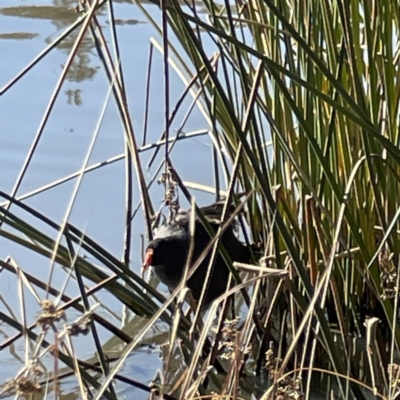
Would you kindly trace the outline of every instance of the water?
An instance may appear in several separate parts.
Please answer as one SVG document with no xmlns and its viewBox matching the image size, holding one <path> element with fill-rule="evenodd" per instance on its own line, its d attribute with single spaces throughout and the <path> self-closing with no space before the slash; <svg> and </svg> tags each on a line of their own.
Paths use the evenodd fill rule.
<svg viewBox="0 0 400 400">
<path fill-rule="evenodd" d="M 11 193 L 33 140 L 36 136 L 50 99 L 80 29 L 75 31 L 14 84 L 8 86 L 9 82 L 79 17 L 74 8 L 77 2 L 70 0 L 2 0 L 0 8 L 0 150 L 0 191 Z M 81 167 L 106 98 L 109 86 L 102 63 L 98 56 L 91 37 L 87 34 L 80 46 L 76 59 L 61 89 L 30 164 L 17 192 L 18 197 L 78 171 Z M 85 176 L 68 220 L 118 257 L 122 255 L 124 231 L 125 181 L 124 162 L 120 161 L 90 173 Z M 115 16 L 118 21 L 117 30 L 130 112 L 136 136 L 141 144 L 144 119 L 144 98 L 150 38 L 160 41 L 155 30 L 147 22 L 138 8 L 128 1 L 115 1 Z M 178 143 L 172 157 L 175 168 L 184 180 L 212 185 L 211 147 L 205 136 Z M 88 165 L 106 160 L 124 152 L 123 128 L 115 103 L 112 98 L 107 106 L 96 144 Z M 25 315 L 19 304 L 18 282 L 13 274 L 5 271 L 0 273 L 1 312 L 10 313 L 5 304 L 9 305 L 19 321 L 34 322 L 40 309 L 37 298 L 45 299 L 45 292 L 37 290 L 38 298 L 24 287 Z M 76 179 L 27 198 L 23 201 L 59 224 L 64 220 Z M 148 143 L 158 140 L 163 130 L 164 122 L 162 56 L 155 50 L 151 86 Z M 47 282 L 49 275 L 49 260 L 26 250 L 0 237 L 0 259 L 11 256 L 21 268 Z M 126 368 L 130 375 L 143 382 L 150 382 L 161 363 L 158 352 L 139 351 L 129 358 Z M 18 340 L 11 348 L 1 351 L 0 385 L 17 373 L 31 353 L 23 340 Z M 140 271 L 140 234 L 144 233 L 143 220 L 140 214 L 135 221 L 132 242 L 132 269 Z M 98 301 L 107 301 L 108 310 L 99 307 L 98 312 L 117 325 L 122 323 L 122 310 L 104 293 L 98 293 Z M 82 359 L 94 356 L 93 340 L 89 336 L 76 342 L 77 352 Z M 176 102 L 184 88 L 179 78 L 171 71 L 171 105 Z M 185 131 L 207 128 L 207 124 L 197 110 L 189 119 Z M 109 45 L 111 35 L 107 11 L 104 7 L 97 15 Z M 62 382 L 62 393 L 79 397 L 75 379 Z M 155 186 L 151 191 L 154 204 L 157 209 L 163 197 L 163 188 Z M 0 344 L 17 332 L 4 323 L 0 327 L 1 335 Z M 171 129 L 171 134 L 179 127 L 190 102 L 187 101 Z M 65 283 L 66 275 L 60 272 L 55 274 L 52 284 L 59 288 Z M 151 170 L 144 170 L 149 181 L 162 159 L 161 151 Z M 39 222 L 12 206 L 11 210 L 36 226 Z M 66 292 L 69 296 L 79 295 L 75 282 L 69 282 Z M 213 197 L 198 193 L 194 193 L 200 204 L 212 201 Z M 143 166 L 147 164 L 153 152 L 142 152 Z M 55 238 L 56 233 L 40 223 L 38 227 Z M 148 6 L 149 11 L 160 21 L 158 8 Z M 99 332 L 103 342 L 112 340 L 106 332 Z M 68 321 L 73 321 L 79 315 L 67 311 Z M 139 391 L 134 393 L 135 398 L 147 398 L 146 394 Z M 134 205 L 141 199 L 135 186 Z M 51 366 L 52 356 L 43 359 Z"/>
</svg>

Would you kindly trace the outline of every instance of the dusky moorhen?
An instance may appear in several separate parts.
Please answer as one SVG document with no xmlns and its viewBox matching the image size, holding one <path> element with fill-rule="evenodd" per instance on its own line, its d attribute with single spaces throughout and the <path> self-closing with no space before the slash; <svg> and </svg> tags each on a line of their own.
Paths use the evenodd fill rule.
<svg viewBox="0 0 400 400">
<path fill-rule="evenodd" d="M 172 291 L 179 285 L 186 265 L 190 244 L 189 222 L 190 218 L 190 211 L 181 211 L 170 221 L 160 227 L 157 231 L 153 239 L 148 245 L 145 258 L 144 269 L 152 265 L 160 280 Z M 219 251 L 215 258 L 212 274 L 210 278 L 207 292 L 204 298 L 203 309 L 207 308 L 213 300 L 225 292 L 229 276 L 229 270 Z M 233 261 L 246 263 L 250 262 L 250 252 L 247 246 L 241 243 L 234 235 L 234 222 L 231 226 L 227 227 L 219 240 L 224 246 Z M 211 250 L 187 282 L 187 286 L 191 290 L 194 300 L 199 301 L 211 256 Z M 197 260 L 211 240 L 210 236 L 196 215 L 195 222 L 194 247 L 191 264 Z M 201 207 L 202 213 L 214 231 L 218 230 L 223 207 L 223 203 L 219 202 L 205 207 Z M 234 208 L 228 211 L 233 212 Z"/>
</svg>

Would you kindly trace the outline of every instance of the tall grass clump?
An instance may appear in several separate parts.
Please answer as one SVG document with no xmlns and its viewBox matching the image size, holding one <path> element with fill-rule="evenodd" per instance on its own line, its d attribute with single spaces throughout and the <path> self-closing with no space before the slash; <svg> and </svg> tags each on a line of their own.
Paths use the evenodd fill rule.
<svg viewBox="0 0 400 400">
<path fill-rule="evenodd" d="M 232 271 L 233 288 L 228 293 L 237 295 L 236 310 L 229 309 L 228 294 L 215 302 L 206 315 L 184 315 L 173 302 L 176 297 L 180 303 L 185 293 L 183 285 L 167 300 L 128 266 L 132 256 L 130 246 L 132 216 L 137 215 L 132 206 L 132 184 L 136 180 L 141 191 L 141 206 L 150 238 L 153 210 L 126 99 L 122 67 L 111 55 L 95 19 L 95 1 L 81 19 L 81 29 L 91 33 L 103 62 L 125 128 L 127 181 L 126 244 L 122 262 L 68 222 L 58 225 L 12 196 L 1 192 L 4 202 L 0 210 L 0 235 L 45 257 L 75 279 L 80 295 L 69 300 L 58 287 L 40 282 L 20 270 L 10 259 L 0 265 L 16 275 L 21 286 L 38 286 L 58 300 L 53 304 L 42 300 L 42 313 L 35 326 L 26 326 L 2 312 L 0 318 L 38 345 L 26 370 L 7 384 L 6 390 L 22 392 L 44 352 L 50 352 L 73 372 L 83 396 L 117 398 L 114 378 L 167 398 L 247 398 L 276 399 L 309 398 L 319 391 L 332 398 L 361 399 L 372 395 L 393 400 L 399 394 L 399 337 L 398 323 L 399 257 L 399 109 L 399 7 L 392 1 L 291 1 L 183 2 L 165 0 L 159 4 L 161 18 L 155 21 L 146 4 L 134 1 L 161 35 L 158 47 L 163 53 L 165 84 L 165 128 L 161 145 L 165 151 L 163 180 L 169 206 L 175 201 L 177 189 L 191 201 L 191 195 L 170 152 L 177 139 L 170 138 L 169 129 L 178 105 L 169 104 L 169 76 L 176 73 L 187 86 L 184 96 L 192 96 L 197 109 L 204 115 L 215 156 L 215 192 L 226 189 L 226 203 L 235 202 L 243 239 L 256 245 L 253 265 L 235 265 Z M 156 322 L 162 320 L 168 327 L 168 342 L 160 374 L 150 387 L 120 373 L 121 368 Z M 127 308 L 141 318 L 134 338 L 96 313 L 90 302 L 94 293 L 103 288 Z M 84 361 L 72 350 L 72 336 L 90 332 L 96 347 L 96 360 Z M 110 362 L 105 355 L 97 331 L 101 326 L 125 344 L 121 353 Z M 71 306 L 83 316 L 60 333 L 55 330 L 56 323 Z M 57 351 L 46 342 L 45 334 L 50 328 L 57 332 Z M 32 378 L 32 392 L 48 386 Z M 51 378 L 55 386 L 62 377 L 56 369 Z M 29 223 L 15 213 L 17 209 L 29 214 Z M 35 224 L 46 224 L 45 234 Z M 112 2 L 106 2 L 112 18 Z M 118 57 L 117 35 L 113 42 Z M 82 257 L 80 249 L 92 258 Z"/>
<path fill-rule="evenodd" d="M 301 379 L 303 391 L 308 394 L 316 376 L 336 377 L 339 395 L 359 398 L 361 383 L 367 383 L 375 392 L 388 395 L 398 392 L 392 371 L 396 364 L 400 336 L 397 328 L 398 269 L 399 163 L 399 8 L 390 2 L 279 2 L 264 0 L 234 3 L 205 1 L 206 15 L 199 14 L 197 3 L 164 2 L 161 7 L 167 16 L 171 30 L 163 29 L 164 38 L 177 38 L 179 43 L 168 50 L 182 63 L 176 67 L 182 75 L 191 73 L 197 90 L 201 91 L 200 104 L 210 122 L 211 134 L 229 182 L 233 181 L 239 191 L 252 192 L 245 217 L 253 240 L 264 244 L 266 260 L 278 269 L 288 271 L 289 277 L 276 286 L 272 302 L 262 303 L 266 294 L 264 282 L 257 286 L 256 307 L 266 307 L 269 320 L 260 318 L 264 327 L 278 317 L 279 343 L 275 355 L 274 385 L 269 393 L 280 390 L 280 381 Z M 189 73 L 186 58 L 191 60 Z M 259 346 L 262 340 L 253 338 Z"/>
</svg>

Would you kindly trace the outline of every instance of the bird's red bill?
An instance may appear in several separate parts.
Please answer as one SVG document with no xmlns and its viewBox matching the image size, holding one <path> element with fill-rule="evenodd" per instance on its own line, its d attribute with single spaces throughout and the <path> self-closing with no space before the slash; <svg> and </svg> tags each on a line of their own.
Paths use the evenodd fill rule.
<svg viewBox="0 0 400 400">
<path fill-rule="evenodd" d="M 146 269 L 153 264 L 152 263 L 152 262 L 154 250 L 152 249 L 148 249 L 146 252 L 144 262 L 143 268 Z"/>
</svg>

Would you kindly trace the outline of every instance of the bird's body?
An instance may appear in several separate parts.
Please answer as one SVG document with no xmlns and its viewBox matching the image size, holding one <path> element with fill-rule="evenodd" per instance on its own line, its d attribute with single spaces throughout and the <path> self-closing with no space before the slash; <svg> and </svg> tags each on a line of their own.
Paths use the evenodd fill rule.
<svg viewBox="0 0 400 400">
<path fill-rule="evenodd" d="M 172 291 L 179 285 L 186 265 L 191 241 L 189 224 L 190 212 L 179 212 L 173 219 L 159 228 L 153 240 L 148 245 L 146 254 L 145 267 L 151 265 L 162 282 Z M 208 307 L 213 300 L 225 292 L 229 276 L 229 269 L 219 251 L 215 258 L 207 292 L 204 299 L 204 308 Z M 250 262 L 250 250 L 236 238 L 232 224 L 221 235 L 220 242 L 227 251 L 232 261 L 243 262 Z M 196 270 L 187 281 L 187 285 L 196 301 L 199 300 L 206 277 L 211 255 L 211 250 L 203 259 Z M 194 247 L 190 267 L 195 263 L 212 239 L 197 216 L 195 222 Z M 215 234 L 219 227 L 222 208 L 219 203 L 201 208 L 202 213 Z"/>
</svg>

